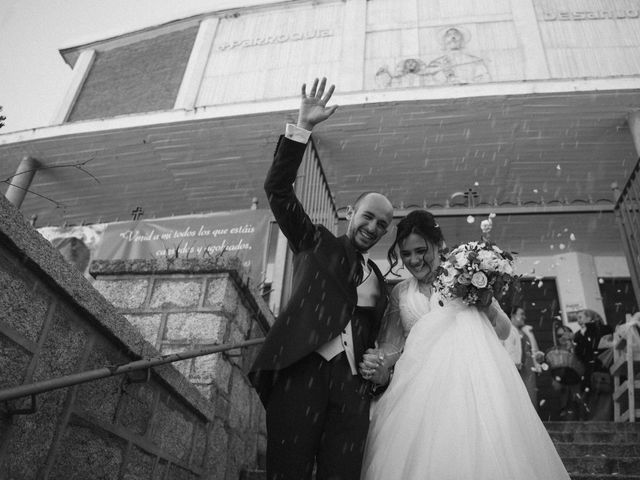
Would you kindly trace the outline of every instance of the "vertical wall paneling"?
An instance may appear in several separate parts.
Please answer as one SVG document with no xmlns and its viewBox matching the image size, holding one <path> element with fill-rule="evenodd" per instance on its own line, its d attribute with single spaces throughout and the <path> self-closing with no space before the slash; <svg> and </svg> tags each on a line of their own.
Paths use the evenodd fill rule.
<svg viewBox="0 0 640 480">
<path fill-rule="evenodd" d="M 196 106 L 223 104 L 289 97 L 298 93 L 301 83 L 310 81 L 316 76 L 324 75 L 339 84 L 342 63 L 341 57 L 345 2 L 339 1 L 328 1 L 319 3 L 304 3 L 299 6 L 285 5 L 266 10 L 248 11 L 242 14 L 221 18 L 196 102 Z"/>
<path fill-rule="evenodd" d="M 62 100 L 51 121 L 51 125 L 58 125 L 64 123 L 67 119 L 83 86 L 85 80 L 93 64 L 96 53 L 94 49 L 86 49 L 81 52 L 74 66 L 72 77 L 66 92 Z"/>
<path fill-rule="evenodd" d="M 597 78 L 626 75 L 640 75 L 640 0 L 533 0 L 542 40 L 547 56 L 551 78 Z"/>
<path fill-rule="evenodd" d="M 344 20 L 342 36 L 342 46 L 340 70 L 340 83 L 337 87 L 339 91 L 359 91 L 363 90 L 363 74 L 364 68 L 365 46 L 366 14 L 367 4 L 367 0 L 348 0 L 345 5 L 344 10 Z"/>
<path fill-rule="evenodd" d="M 176 100 L 174 109 L 192 109 L 195 105 L 196 99 L 205 70 L 207 61 L 209 57 L 219 20 L 217 17 L 211 17 L 203 20 L 200 25 L 199 29 L 185 72 Z"/>
<path fill-rule="evenodd" d="M 521 42 L 524 55 L 524 79 L 527 80 L 550 78 L 550 75 L 544 48 L 536 17 L 536 13 L 531 0 L 511 0 L 511 8 L 514 24 Z"/>
</svg>

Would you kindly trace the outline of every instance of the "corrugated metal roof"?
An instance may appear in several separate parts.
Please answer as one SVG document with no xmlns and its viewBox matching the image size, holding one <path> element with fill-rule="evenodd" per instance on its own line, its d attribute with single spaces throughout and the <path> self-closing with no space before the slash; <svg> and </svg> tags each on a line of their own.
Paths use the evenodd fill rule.
<svg viewBox="0 0 640 480">
<path fill-rule="evenodd" d="M 455 192 L 474 191 L 474 205 L 608 203 L 613 199 L 611 185 L 615 181 L 622 187 L 638 158 L 627 123 L 627 114 L 640 106 L 639 90 L 586 92 L 380 103 L 342 106 L 334 116 L 313 133 L 337 206 L 346 207 L 361 191 L 376 190 L 388 195 L 396 207 L 466 205 L 466 199 Z M 254 196 L 262 209 L 267 207 L 262 185 L 279 134 L 283 131 L 285 121 L 295 118 L 294 112 L 274 112 L 91 132 L 42 139 L 0 146 L 0 179 L 11 176 L 24 154 L 37 158 L 45 168 L 37 173 L 31 190 L 61 203 L 60 207 L 36 195 L 28 195 L 22 207 L 26 216 L 38 215 L 38 225 L 122 220 L 130 218 L 130 211 L 139 205 L 145 210 L 145 218 L 250 207 Z M 598 237 L 600 231 L 614 232 L 611 213 L 605 223 L 583 233 Z M 532 228 L 532 222 L 514 218 L 509 228 L 516 230 Z M 92 176 L 68 165 L 89 160 L 85 167 Z M 600 249 L 608 250 L 611 236 L 602 234 Z M 593 215 L 603 222 L 604 214 Z"/>
</svg>

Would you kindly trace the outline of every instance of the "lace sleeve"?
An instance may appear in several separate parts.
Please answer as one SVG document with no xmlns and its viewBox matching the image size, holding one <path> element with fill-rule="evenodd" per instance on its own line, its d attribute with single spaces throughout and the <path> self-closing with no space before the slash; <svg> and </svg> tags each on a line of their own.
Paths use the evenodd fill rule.
<svg viewBox="0 0 640 480">
<path fill-rule="evenodd" d="M 404 332 L 400 316 L 399 298 L 400 296 L 401 284 L 397 284 L 392 290 L 386 312 L 383 318 L 379 336 L 378 337 L 379 348 L 385 352 L 386 363 L 388 367 L 392 366 L 397 361 L 404 346 L 405 340 Z"/>
</svg>

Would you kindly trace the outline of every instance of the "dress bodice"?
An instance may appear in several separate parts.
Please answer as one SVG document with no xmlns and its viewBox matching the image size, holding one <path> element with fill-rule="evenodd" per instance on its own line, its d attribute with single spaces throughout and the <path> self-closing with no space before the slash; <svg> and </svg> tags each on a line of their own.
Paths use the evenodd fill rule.
<svg viewBox="0 0 640 480">
<path fill-rule="evenodd" d="M 431 310 L 432 288 L 421 285 L 414 277 L 401 282 L 398 286 L 398 301 L 400 318 L 405 338 L 407 337 L 411 329 L 419 319 Z"/>
</svg>

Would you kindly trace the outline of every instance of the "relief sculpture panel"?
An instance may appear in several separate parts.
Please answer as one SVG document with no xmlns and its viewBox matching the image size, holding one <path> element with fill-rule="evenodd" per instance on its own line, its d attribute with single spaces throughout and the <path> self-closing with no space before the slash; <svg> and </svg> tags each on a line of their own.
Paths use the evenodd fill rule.
<svg viewBox="0 0 640 480">
<path fill-rule="evenodd" d="M 427 61 L 417 58 L 410 58 L 400 61 L 391 72 L 386 65 L 379 68 L 376 74 L 376 86 L 381 88 L 400 85 L 403 77 L 412 75 L 422 77 L 424 85 L 463 84 L 491 81 L 491 76 L 484 59 L 468 52 L 465 47 L 470 35 L 463 28 L 454 26 L 444 29 L 441 36 L 441 43 L 443 51 L 443 55 Z"/>
</svg>

